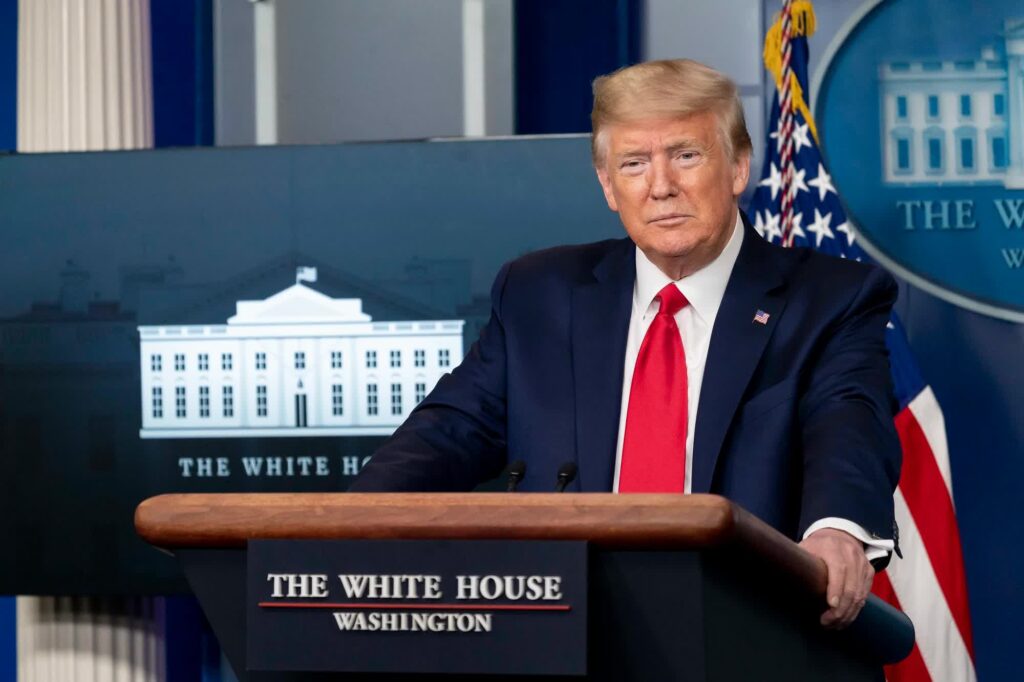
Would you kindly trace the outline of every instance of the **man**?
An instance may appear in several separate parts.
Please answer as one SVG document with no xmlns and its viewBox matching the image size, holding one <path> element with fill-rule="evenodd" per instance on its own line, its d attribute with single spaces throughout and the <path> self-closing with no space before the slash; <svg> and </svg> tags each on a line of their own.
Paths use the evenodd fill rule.
<svg viewBox="0 0 1024 682">
<path fill-rule="evenodd" d="M 572 490 L 634 492 L 715 492 L 734 500 L 825 560 L 829 573 L 825 626 L 841 627 L 852 621 L 864 603 L 874 572 L 868 558 L 888 557 L 893 519 L 892 494 L 899 476 L 900 450 L 893 424 L 884 330 L 897 292 L 893 280 L 878 269 L 800 249 L 783 250 L 762 240 L 738 210 L 737 200 L 748 183 L 751 147 L 734 83 L 720 73 L 688 59 L 639 64 L 595 80 L 592 149 L 597 176 L 610 209 L 618 213 L 630 238 L 538 251 L 503 266 L 492 288 L 492 316 L 461 366 L 444 378 L 366 466 L 351 490 L 466 490 L 497 475 L 509 460 L 522 459 L 528 464 L 523 489 L 550 490 L 563 462 L 579 465 Z"/>
</svg>

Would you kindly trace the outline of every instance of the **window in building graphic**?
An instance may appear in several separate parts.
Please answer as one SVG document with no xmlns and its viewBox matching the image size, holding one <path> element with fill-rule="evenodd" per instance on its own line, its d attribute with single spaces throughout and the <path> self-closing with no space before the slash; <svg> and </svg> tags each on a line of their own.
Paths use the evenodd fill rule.
<svg viewBox="0 0 1024 682">
<path fill-rule="evenodd" d="M 897 118 L 904 121 L 908 116 L 908 105 L 906 96 L 897 96 L 896 100 Z"/>
<path fill-rule="evenodd" d="M 402 415 L 402 392 L 400 383 L 391 383 L 391 415 Z"/>
<path fill-rule="evenodd" d="M 186 389 L 182 386 L 177 386 L 175 389 L 175 412 L 177 418 L 186 418 Z"/>
<path fill-rule="evenodd" d="M 913 153 L 912 140 L 913 132 L 911 128 L 905 126 L 901 126 L 893 130 L 891 134 L 893 139 L 893 152 L 895 157 L 893 161 L 894 172 L 897 174 L 909 174 L 913 172 Z"/>
<path fill-rule="evenodd" d="M 255 364 L 256 370 L 267 370 L 266 353 L 262 352 L 257 352 L 255 356 Z"/>
<path fill-rule="evenodd" d="M 306 369 L 306 356 L 305 352 L 299 351 L 294 353 L 294 363 L 295 369 Z"/>
<path fill-rule="evenodd" d="M 378 389 L 377 384 L 370 383 L 372 384 L 367 384 L 367 415 L 374 416 L 378 414 Z"/>
<path fill-rule="evenodd" d="M 960 95 L 960 115 L 964 118 L 970 118 L 972 114 L 971 112 L 972 108 L 971 103 L 971 95 L 967 94 Z"/>
<path fill-rule="evenodd" d="M 222 370 L 228 371 L 233 369 L 233 357 L 231 353 L 222 353 L 221 358 L 221 362 Z"/>
<path fill-rule="evenodd" d="M 152 387 L 152 418 L 163 418 L 163 394 L 162 387 Z"/>
<path fill-rule="evenodd" d="M 927 101 L 928 119 L 933 120 L 938 119 L 940 115 L 939 99 L 938 95 L 929 95 Z"/>
<path fill-rule="evenodd" d="M 450 367 L 450 351 L 447 349 L 440 349 L 438 353 L 438 363 L 440 367 Z"/>
<path fill-rule="evenodd" d="M 175 354 L 174 359 L 175 371 L 185 371 L 185 354 Z"/>
<path fill-rule="evenodd" d="M 929 167 L 932 169 L 940 169 L 942 165 L 941 144 L 941 138 L 933 138 L 928 140 L 929 160 Z"/>
<path fill-rule="evenodd" d="M 993 97 L 993 115 L 1001 117 L 1005 115 L 1005 96 L 1001 93 L 995 93 Z"/>
<path fill-rule="evenodd" d="M 426 383 L 415 383 L 415 401 L 417 405 L 425 398 L 426 394 Z"/>
<path fill-rule="evenodd" d="M 1008 156 L 1007 136 L 1005 128 L 999 127 L 988 130 L 987 135 L 989 140 L 990 158 L 990 171 L 1000 172 L 1006 169 L 1009 161 Z"/>
<path fill-rule="evenodd" d="M 205 353 L 200 353 L 202 354 L 198 354 L 198 371 L 209 371 L 209 355 Z"/>
<path fill-rule="evenodd" d="M 256 385 L 256 397 L 257 417 L 266 417 L 268 414 L 268 408 L 267 385 Z"/>
<path fill-rule="evenodd" d="M 209 386 L 199 386 L 199 416 L 202 418 L 208 418 L 210 415 L 210 407 Z"/>
<path fill-rule="evenodd" d="M 233 386 L 227 385 L 222 387 L 222 407 L 223 417 L 228 418 L 233 417 L 234 411 L 234 397 Z"/>
<path fill-rule="evenodd" d="M 162 355 L 158 354 L 152 354 L 151 357 L 151 371 L 158 372 L 162 371 Z"/>
<path fill-rule="evenodd" d="M 343 407 L 343 385 L 339 384 L 333 384 L 331 389 L 332 407 L 332 414 L 335 416 L 343 416 L 344 412 Z"/>
<path fill-rule="evenodd" d="M 331 369 L 341 369 L 343 365 L 342 364 L 342 351 L 331 351 Z"/>
<path fill-rule="evenodd" d="M 389 355 L 391 368 L 401 368 L 401 350 L 391 350 Z"/>
<path fill-rule="evenodd" d="M 941 174 L 944 170 L 944 131 L 940 128 L 934 127 L 925 130 L 923 137 L 926 151 L 927 171 L 930 174 Z"/>
<path fill-rule="evenodd" d="M 414 363 L 415 367 L 425 367 L 425 351 L 420 349 L 421 350 L 414 350 Z"/>
<path fill-rule="evenodd" d="M 377 355 L 376 351 L 366 351 L 365 360 L 366 358 L 366 368 L 377 368 Z"/>
<path fill-rule="evenodd" d="M 910 153 L 909 140 L 905 139 L 901 139 L 897 141 L 897 168 L 900 170 L 908 170 L 910 167 Z"/>
<path fill-rule="evenodd" d="M 975 154 L 976 134 L 974 128 L 966 127 L 958 129 L 955 133 L 957 142 L 957 170 L 961 173 L 972 173 L 976 170 L 975 161 Z"/>
</svg>

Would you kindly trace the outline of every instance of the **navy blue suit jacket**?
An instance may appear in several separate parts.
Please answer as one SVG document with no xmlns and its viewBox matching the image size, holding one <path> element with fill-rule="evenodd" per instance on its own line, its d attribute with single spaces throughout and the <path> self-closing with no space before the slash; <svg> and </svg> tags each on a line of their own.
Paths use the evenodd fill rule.
<svg viewBox="0 0 1024 682">
<path fill-rule="evenodd" d="M 806 249 L 783 249 L 763 241 L 745 220 L 746 233 L 713 328 L 694 433 L 692 491 L 723 494 L 795 539 L 817 519 L 834 516 L 852 520 L 880 538 L 893 536 L 893 491 L 899 477 L 901 450 L 895 433 L 885 329 L 897 293 L 894 280 L 878 268 L 825 256 Z M 521 490 L 551 491 L 561 464 L 576 461 L 579 474 L 569 490 L 610 492 L 613 481 L 627 335 L 635 277 L 635 246 L 628 238 L 538 251 L 503 266 L 492 288 L 492 316 L 461 365 L 447 375 L 368 462 L 350 490 L 357 491 L 465 491 L 499 474 L 508 461 L 525 460 L 527 471 Z M 752 320 L 759 309 L 769 314 L 766 325 Z"/>
</svg>

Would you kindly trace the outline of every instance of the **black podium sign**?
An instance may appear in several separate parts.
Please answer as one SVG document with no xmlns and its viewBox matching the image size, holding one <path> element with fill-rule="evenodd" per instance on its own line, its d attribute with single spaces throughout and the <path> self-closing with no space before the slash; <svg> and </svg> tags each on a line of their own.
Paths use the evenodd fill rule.
<svg viewBox="0 0 1024 682">
<path fill-rule="evenodd" d="M 587 674 L 587 550 L 585 542 L 341 540 L 253 540 L 248 544 L 247 669 L 257 671 L 332 671 L 566 675 Z"/>
</svg>

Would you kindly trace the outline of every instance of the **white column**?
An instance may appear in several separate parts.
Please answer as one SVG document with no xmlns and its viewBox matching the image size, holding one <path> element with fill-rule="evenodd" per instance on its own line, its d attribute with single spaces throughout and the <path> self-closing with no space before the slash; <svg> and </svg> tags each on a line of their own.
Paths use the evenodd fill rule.
<svg viewBox="0 0 1024 682">
<path fill-rule="evenodd" d="M 511 0 L 462 0 L 462 44 L 463 136 L 513 135 L 514 80 L 512 64 L 513 21 Z"/>
<path fill-rule="evenodd" d="M 463 121 L 463 134 L 468 137 L 473 136 L 482 136 L 486 134 L 486 105 L 485 54 L 484 0 L 463 0 L 462 16 L 463 20 Z"/>
<path fill-rule="evenodd" d="M 1005 185 L 1010 189 L 1024 189 L 1024 34 L 1009 37 L 1006 44 L 1008 85 L 1007 89 L 1006 118 L 1008 122 L 1007 141 L 1007 152 L 1010 162 Z M 1011 30 L 1011 23 L 1008 19 L 1005 26 L 1008 34 Z M 1016 28 L 1018 32 L 1024 33 L 1021 28 Z"/>
<path fill-rule="evenodd" d="M 166 662 L 164 656 L 162 624 L 164 620 L 162 599 L 150 597 L 87 598 L 79 597 L 19 597 L 17 607 L 18 629 L 18 654 L 17 669 L 19 682 L 160 682 L 165 679 Z"/>
<path fill-rule="evenodd" d="M 276 12 L 274 0 L 253 0 L 254 4 L 255 96 L 255 123 L 257 144 L 276 144 L 278 140 L 278 115 L 276 35 Z"/>
<path fill-rule="evenodd" d="M 152 85 L 149 12 L 149 0 L 19 0 L 18 55 L 18 151 L 27 152 L 126 149 L 153 147 Z"/>
</svg>

